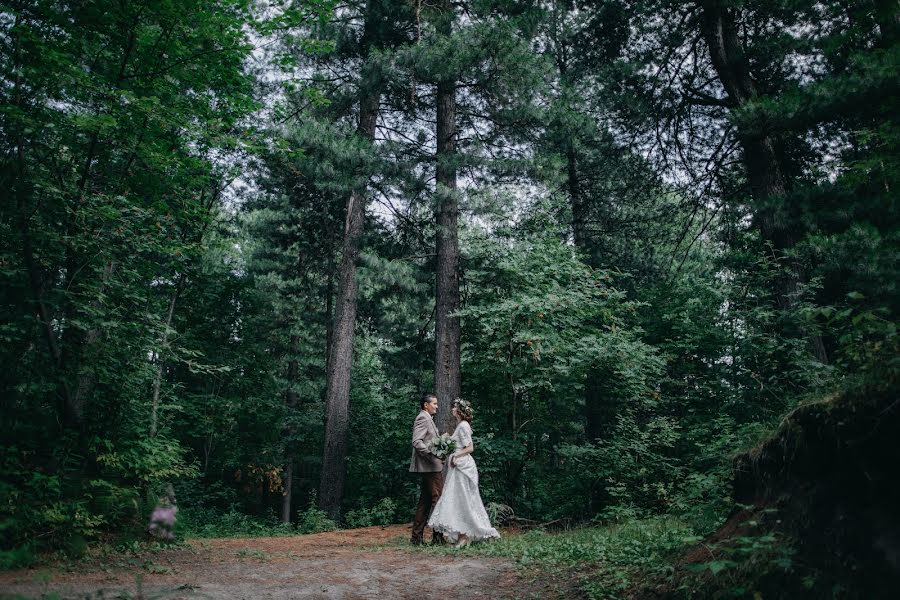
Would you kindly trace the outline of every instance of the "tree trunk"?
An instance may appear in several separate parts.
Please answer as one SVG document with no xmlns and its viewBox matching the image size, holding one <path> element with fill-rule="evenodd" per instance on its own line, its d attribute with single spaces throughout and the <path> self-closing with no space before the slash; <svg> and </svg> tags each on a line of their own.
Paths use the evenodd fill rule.
<svg viewBox="0 0 900 600">
<path fill-rule="evenodd" d="M 581 191 L 578 173 L 578 157 L 574 148 L 570 148 L 566 151 L 567 184 L 572 214 L 572 227 L 575 246 L 583 252 L 590 266 L 596 267 L 595 249 L 587 232 L 588 207 Z M 603 436 L 603 425 L 611 421 L 612 408 L 604 404 L 601 381 L 602 374 L 599 369 L 591 367 L 586 374 L 584 402 L 585 436 L 590 443 Z"/>
<path fill-rule="evenodd" d="M 452 78 L 437 82 L 437 106 L 436 227 L 436 276 L 435 295 L 436 301 L 435 324 L 436 349 L 435 360 L 435 393 L 439 401 L 438 428 L 441 432 L 449 431 L 451 420 L 450 408 L 454 399 L 460 395 L 460 322 L 458 317 L 453 315 L 460 306 L 458 227 L 458 205 L 456 173 L 456 81 Z M 438 30 L 441 35 L 450 35 L 453 21 L 452 8 L 448 1 L 443 1 Z"/>
<path fill-rule="evenodd" d="M 888 47 L 897 41 L 900 36 L 900 1 L 896 0 L 875 0 L 875 17 L 880 29 L 879 44 L 882 47 Z"/>
<path fill-rule="evenodd" d="M 284 458 L 285 462 L 283 484 L 283 492 L 281 512 L 281 522 L 286 523 L 291 523 L 291 514 L 293 479 L 293 470 L 296 454 L 293 444 L 293 437 L 295 430 L 291 425 L 285 428 L 286 447 Z M 288 411 L 292 412 L 297 407 L 299 399 L 294 386 L 298 380 L 299 370 L 299 362 L 296 357 L 299 351 L 300 337 L 296 334 L 291 336 L 289 348 L 290 356 L 287 367 L 286 379 L 287 385 L 285 392 L 285 404 Z"/>
<path fill-rule="evenodd" d="M 75 380 L 75 386 L 68 409 L 67 418 L 69 425 L 81 431 L 83 427 L 84 410 L 87 399 L 93 390 L 96 374 L 94 370 L 88 366 L 90 353 L 100 339 L 102 331 L 96 326 L 79 334 L 71 334 L 67 346 L 63 347 L 63 362 L 66 363 L 66 349 L 74 347 L 78 349 L 77 355 L 78 359 L 77 364 L 72 370 Z M 101 277 L 99 295 L 101 295 L 109 281 L 113 276 L 119 265 L 110 259 L 105 265 Z M 100 298 L 96 298 L 90 302 L 90 311 L 96 314 L 101 306 Z M 76 356 L 74 350 L 71 355 Z"/>
<path fill-rule="evenodd" d="M 787 200 L 787 182 L 777 153 L 775 140 L 770 135 L 746 133 L 739 130 L 738 135 L 751 192 L 756 202 L 754 221 L 764 239 L 770 243 L 780 259 L 785 259 L 785 252 L 797 242 L 795 225 Z M 743 50 L 734 15 L 722 0 L 706 0 L 701 3 L 701 32 L 708 48 L 713 67 L 729 98 L 730 105 L 738 108 L 756 99 L 759 95 Z M 778 278 L 773 287 L 778 308 L 787 310 L 793 303 L 803 280 L 799 265 L 788 263 L 786 273 Z M 827 355 L 821 335 L 809 335 L 810 350 L 819 361 L 827 363 Z"/>
<path fill-rule="evenodd" d="M 284 469 L 284 475 L 282 483 L 283 493 L 280 519 L 282 523 L 289 524 L 291 521 L 291 516 L 293 481 L 293 477 L 294 461 L 295 457 L 293 451 L 289 451 Z"/>
<path fill-rule="evenodd" d="M 331 349 L 333 338 L 333 312 L 334 284 L 333 261 L 329 261 L 329 271 L 327 276 L 326 291 L 325 319 L 326 325 L 326 373 L 330 372 Z"/>
<path fill-rule="evenodd" d="M 347 450 L 349 423 L 349 398 L 353 353 L 355 320 L 357 307 L 357 289 L 356 272 L 362 237 L 367 195 L 364 187 L 351 193 L 348 200 L 340 270 L 334 309 L 334 321 L 327 375 L 326 402 L 325 442 L 319 493 L 319 507 L 335 519 L 339 514 L 342 501 L 346 471 L 345 461 Z M 358 134 L 366 140 L 374 140 L 381 91 L 360 90 L 360 100 Z"/>
<path fill-rule="evenodd" d="M 567 183 L 573 220 L 572 222 L 574 243 L 576 247 L 587 253 L 590 253 L 589 243 L 586 227 L 588 218 L 586 202 L 582 196 L 578 176 L 578 158 L 574 148 L 569 148 L 566 153 Z"/>
<path fill-rule="evenodd" d="M 164 369 L 165 356 L 169 347 L 169 335 L 177 301 L 183 289 L 185 278 L 184 274 L 180 274 L 175 289 L 172 294 L 167 311 L 163 330 L 159 346 L 159 350 L 156 354 L 156 372 L 153 380 L 151 403 L 150 437 L 155 437 L 158 427 L 158 416 L 161 385 Z"/>
</svg>

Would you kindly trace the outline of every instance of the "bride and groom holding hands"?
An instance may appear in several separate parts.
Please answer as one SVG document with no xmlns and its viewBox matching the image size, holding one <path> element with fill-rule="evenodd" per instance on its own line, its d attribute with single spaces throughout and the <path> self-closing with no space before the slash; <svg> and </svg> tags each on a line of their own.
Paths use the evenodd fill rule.
<svg viewBox="0 0 900 600">
<path fill-rule="evenodd" d="M 436 451 L 432 443 L 440 438 L 433 416 L 438 412 L 438 400 L 434 394 L 425 394 L 420 400 L 420 410 L 414 422 L 412 434 L 412 453 L 409 471 L 420 475 L 420 495 L 413 522 L 411 544 L 422 545 L 426 523 L 433 531 L 431 544 L 453 543 L 458 547 L 463 547 L 474 541 L 500 537 L 496 529 L 492 527 L 480 495 L 478 484 L 478 472 L 472 453 L 474 449 L 471 424 L 473 413 L 470 402 L 460 399 L 454 400 L 451 411 L 457 423 L 451 438 L 455 444 L 455 450 L 444 458 Z M 444 475 L 445 460 L 447 469 L 446 479 Z"/>
</svg>

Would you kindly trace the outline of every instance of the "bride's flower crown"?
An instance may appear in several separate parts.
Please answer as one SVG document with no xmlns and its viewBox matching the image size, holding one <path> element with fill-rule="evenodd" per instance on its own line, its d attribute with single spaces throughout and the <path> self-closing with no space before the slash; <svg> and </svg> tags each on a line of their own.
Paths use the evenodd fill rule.
<svg viewBox="0 0 900 600">
<path fill-rule="evenodd" d="M 473 416 L 473 410 L 472 406 L 470 402 L 461 398 L 454 399 L 454 406 L 456 406 L 458 411 L 468 420 L 471 420 Z"/>
</svg>

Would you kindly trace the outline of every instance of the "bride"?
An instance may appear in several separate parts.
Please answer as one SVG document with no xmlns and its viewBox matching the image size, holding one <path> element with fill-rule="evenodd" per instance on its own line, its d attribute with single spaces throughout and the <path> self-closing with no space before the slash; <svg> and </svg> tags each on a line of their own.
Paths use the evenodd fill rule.
<svg viewBox="0 0 900 600">
<path fill-rule="evenodd" d="M 448 473 L 442 493 L 428 521 L 428 526 L 435 531 L 443 533 L 448 540 L 459 548 L 467 546 L 470 542 L 490 538 L 500 538 L 499 533 L 491 525 L 479 492 L 477 467 L 474 459 L 471 455 L 474 449 L 470 422 L 472 418 L 472 408 L 469 402 L 461 399 L 455 399 L 451 411 L 458 423 L 452 437 L 456 442 L 458 450 L 450 456 Z"/>
</svg>

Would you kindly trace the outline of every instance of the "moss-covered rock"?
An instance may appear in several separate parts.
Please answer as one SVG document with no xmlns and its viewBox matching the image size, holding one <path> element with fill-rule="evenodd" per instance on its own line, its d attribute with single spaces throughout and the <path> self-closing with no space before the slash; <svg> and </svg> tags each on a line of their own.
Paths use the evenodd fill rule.
<svg viewBox="0 0 900 600">
<path fill-rule="evenodd" d="M 900 589 L 900 405 L 896 384 L 886 382 L 880 385 L 855 389 L 815 402 L 802 405 L 787 415 L 778 430 L 768 440 L 734 459 L 734 497 L 737 502 L 747 505 L 776 507 L 779 518 L 773 525 L 797 542 L 797 560 L 818 570 L 823 576 L 848 589 L 853 597 L 893 597 Z"/>
<path fill-rule="evenodd" d="M 761 444 L 734 457 L 733 493 L 737 508 L 720 528 L 681 556 L 670 575 L 644 585 L 632 595 L 637 598 L 697 598 L 754 597 L 788 599 L 802 598 L 893 599 L 900 595 L 900 402 L 895 381 L 851 389 L 799 406 L 785 417 L 778 429 Z"/>
</svg>

